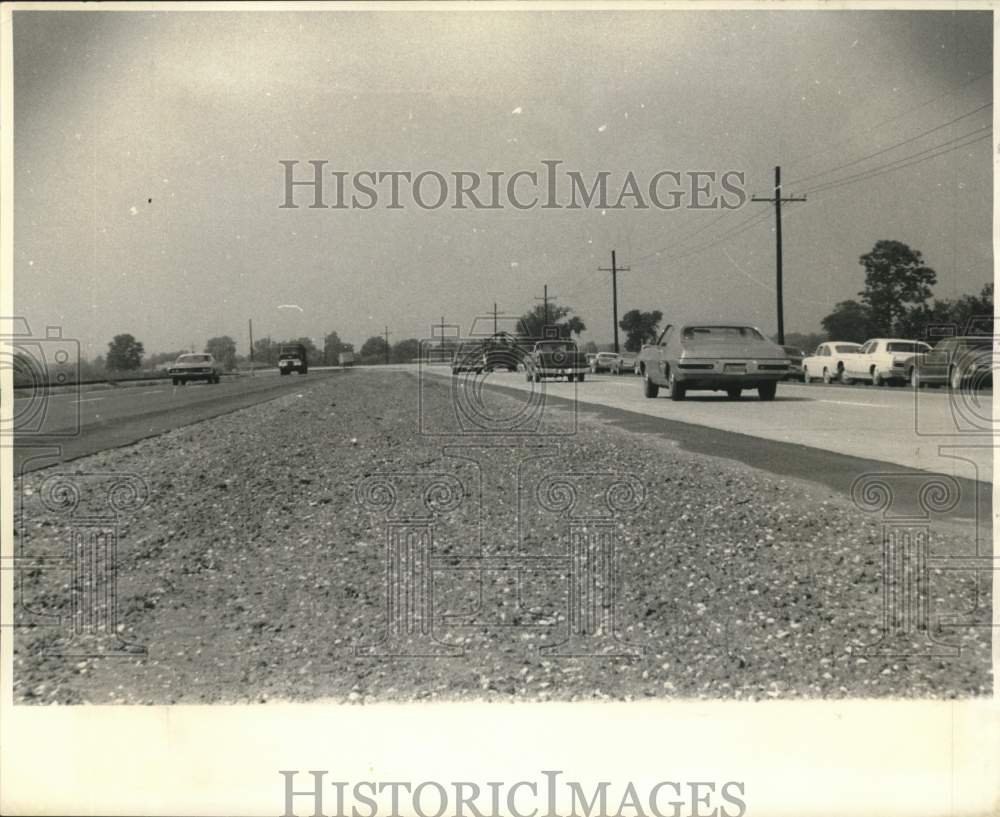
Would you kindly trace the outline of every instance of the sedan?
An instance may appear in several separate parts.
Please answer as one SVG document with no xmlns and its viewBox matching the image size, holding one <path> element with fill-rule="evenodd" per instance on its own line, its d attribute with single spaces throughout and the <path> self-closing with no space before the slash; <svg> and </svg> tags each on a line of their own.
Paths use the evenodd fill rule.
<svg viewBox="0 0 1000 817">
<path fill-rule="evenodd" d="M 778 382 L 788 376 L 789 362 L 784 349 L 769 340 L 755 327 L 740 323 L 705 323 L 668 325 L 656 343 L 644 346 L 640 356 L 640 366 L 643 375 L 644 395 L 648 398 L 656 397 L 661 386 L 667 388 L 672 400 L 683 400 L 689 390 L 724 390 L 730 399 L 739 399 L 744 388 L 756 389 L 761 400 L 774 400 Z"/>
<path fill-rule="evenodd" d="M 189 381 L 201 380 L 216 384 L 220 382 L 221 374 L 221 366 L 217 363 L 212 355 L 207 353 L 188 353 L 180 355 L 168 369 L 173 385 L 186 385 Z"/>
<path fill-rule="evenodd" d="M 914 387 L 947 385 L 956 391 L 968 385 L 975 387 L 991 384 L 994 354 L 993 339 L 989 337 L 966 336 L 941 339 L 931 351 L 905 358 L 898 363 L 901 373 Z"/>
</svg>

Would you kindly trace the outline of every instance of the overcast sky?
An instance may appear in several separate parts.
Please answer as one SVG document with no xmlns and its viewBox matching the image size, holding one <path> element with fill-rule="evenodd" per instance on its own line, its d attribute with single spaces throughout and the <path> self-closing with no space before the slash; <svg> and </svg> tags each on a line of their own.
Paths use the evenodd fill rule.
<svg viewBox="0 0 1000 817">
<path fill-rule="evenodd" d="M 494 307 L 518 315 L 533 305 L 545 284 L 588 323 L 586 338 L 607 342 L 612 332 L 608 267 L 612 248 L 631 271 L 620 275 L 619 310 L 660 308 L 666 315 L 739 317 L 774 332 L 774 215 L 714 243 L 770 205 L 748 202 L 739 210 L 501 210 L 278 209 L 284 197 L 282 160 L 325 160 L 338 171 L 541 171 L 541 160 L 556 159 L 587 177 L 608 170 L 613 190 L 630 170 L 644 180 L 661 170 L 742 171 L 748 193 L 771 195 L 774 165 L 781 164 L 788 195 L 872 170 L 869 178 L 814 194 L 784 211 L 785 331 L 815 331 L 836 302 L 856 295 L 864 279 L 857 259 L 879 239 L 897 239 L 919 249 L 939 275 L 935 293 L 944 298 L 977 291 L 992 278 L 990 139 L 933 157 L 932 149 L 990 125 L 992 100 L 992 20 L 987 12 L 233 12 L 15 12 L 13 17 L 15 90 L 15 307 L 38 334 L 50 323 L 82 341 L 85 355 L 101 354 L 113 333 L 132 332 L 153 352 L 202 345 L 209 336 L 230 334 L 245 354 L 248 317 L 257 335 L 321 337 L 332 328 L 357 345 L 389 324 L 393 340 L 427 336 L 439 318 L 465 326 Z M 905 156 L 929 159 L 897 171 L 875 174 Z"/>
</svg>

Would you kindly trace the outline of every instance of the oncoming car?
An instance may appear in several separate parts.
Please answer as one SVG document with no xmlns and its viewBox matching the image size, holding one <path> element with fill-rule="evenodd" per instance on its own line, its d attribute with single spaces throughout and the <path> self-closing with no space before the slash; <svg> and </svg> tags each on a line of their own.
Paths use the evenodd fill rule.
<svg viewBox="0 0 1000 817">
<path fill-rule="evenodd" d="M 600 352 L 594 356 L 594 359 L 590 361 L 589 365 L 591 373 L 595 373 L 603 371 L 607 371 L 611 372 L 620 361 L 620 357 L 617 353 L 611 352 Z"/>
<path fill-rule="evenodd" d="M 761 400 L 774 400 L 778 382 L 788 376 L 789 362 L 784 349 L 769 340 L 755 327 L 737 323 L 691 323 L 667 326 L 656 343 L 643 347 L 640 358 L 645 397 L 656 398 L 661 387 L 666 387 L 672 400 L 683 400 L 690 389 L 724 390 L 729 399 L 739 399 L 744 388 L 755 388 Z"/>
<path fill-rule="evenodd" d="M 212 355 L 207 353 L 187 353 L 179 355 L 168 370 L 173 385 L 184 385 L 188 382 L 196 380 L 203 380 L 209 383 L 219 383 L 221 376 L 221 368 Z"/>
</svg>

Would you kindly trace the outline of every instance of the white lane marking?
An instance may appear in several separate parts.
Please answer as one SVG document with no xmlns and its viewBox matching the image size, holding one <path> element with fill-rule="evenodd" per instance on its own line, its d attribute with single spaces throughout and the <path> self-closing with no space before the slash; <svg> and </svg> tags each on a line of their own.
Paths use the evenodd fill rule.
<svg viewBox="0 0 1000 817">
<path fill-rule="evenodd" d="M 836 400 L 819 399 L 818 402 L 841 404 L 873 408 L 892 408 L 894 407 L 886 404 L 873 404 L 860 402 Z"/>
<path fill-rule="evenodd" d="M 88 398 L 86 399 L 82 398 L 77 401 L 79 403 L 95 402 L 104 400 L 103 396 L 96 398 Z"/>
<path fill-rule="evenodd" d="M 156 394 L 161 393 L 165 390 L 143 390 L 145 394 Z"/>
</svg>

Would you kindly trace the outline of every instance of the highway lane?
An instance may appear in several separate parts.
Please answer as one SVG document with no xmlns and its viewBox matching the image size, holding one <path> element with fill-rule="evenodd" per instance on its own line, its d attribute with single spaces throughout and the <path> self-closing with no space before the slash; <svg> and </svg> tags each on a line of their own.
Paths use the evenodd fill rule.
<svg viewBox="0 0 1000 817">
<path fill-rule="evenodd" d="M 98 451 L 127 444 L 184 425 L 200 421 L 271 399 L 293 390 L 306 388 L 331 376 L 350 376 L 345 369 L 315 369 L 305 376 L 279 377 L 276 372 L 259 373 L 254 377 L 226 377 L 218 384 L 192 383 L 185 386 L 173 386 L 168 380 L 144 386 L 126 386 L 39 396 L 15 397 L 13 410 L 15 435 L 14 466 L 17 473 L 67 461 Z"/>
<path fill-rule="evenodd" d="M 483 383 L 523 392 L 542 390 L 541 394 L 574 401 L 582 411 L 589 406 L 601 406 L 750 436 L 824 450 L 875 462 L 892 463 L 915 469 L 992 482 L 992 391 L 971 394 L 953 393 L 943 389 L 920 389 L 883 387 L 780 383 L 777 398 L 772 402 L 759 401 L 755 392 L 746 392 L 739 401 L 729 401 L 723 393 L 691 392 L 685 401 L 671 401 L 663 389 L 657 399 L 643 398 L 641 379 L 633 375 L 588 374 L 584 383 L 547 380 L 541 384 L 527 383 L 523 373 L 498 372 L 482 376 Z M 446 366 L 422 366 L 419 373 L 435 377 L 453 377 Z"/>
</svg>

